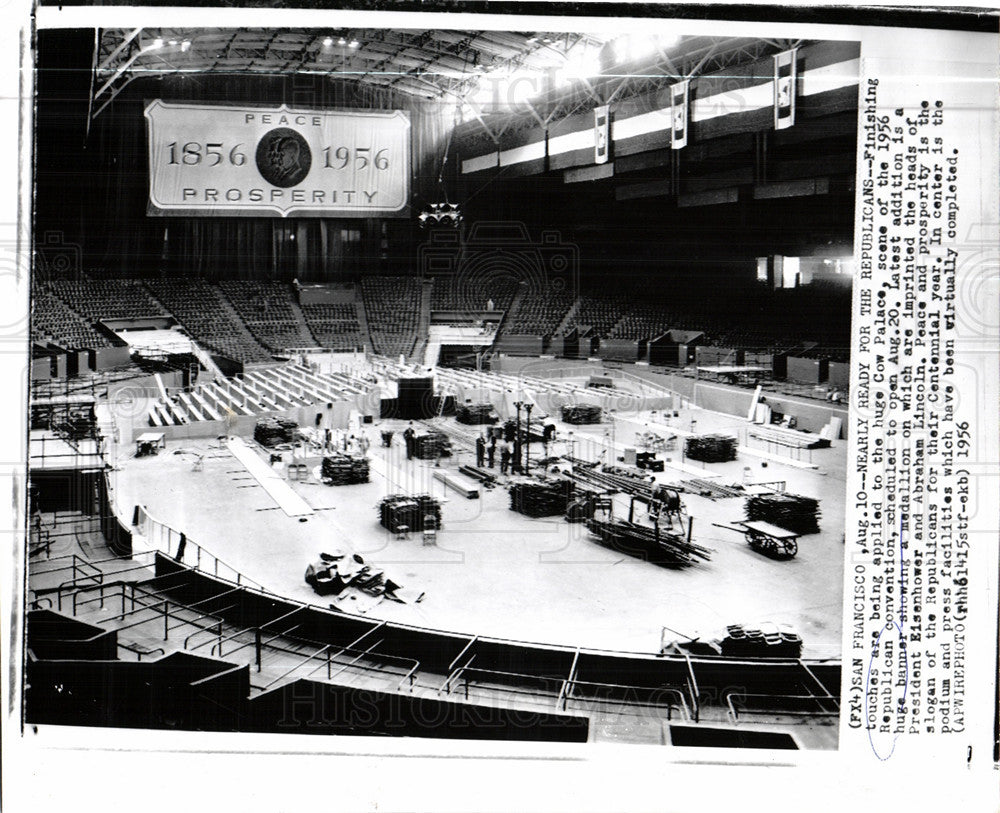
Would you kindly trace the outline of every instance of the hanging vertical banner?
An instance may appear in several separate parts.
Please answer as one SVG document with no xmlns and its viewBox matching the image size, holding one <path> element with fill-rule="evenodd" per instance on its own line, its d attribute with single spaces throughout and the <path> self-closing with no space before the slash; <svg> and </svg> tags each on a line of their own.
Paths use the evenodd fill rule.
<svg viewBox="0 0 1000 813">
<path fill-rule="evenodd" d="M 609 148 L 610 140 L 609 136 L 610 128 L 610 116 L 608 104 L 594 108 L 594 115 L 595 155 L 595 163 L 600 164 L 607 163 L 609 159 Z"/>
<path fill-rule="evenodd" d="M 796 64 L 797 48 L 774 55 L 774 129 L 784 129 L 793 126 L 795 122 L 795 103 L 797 80 L 797 71 Z"/>
<path fill-rule="evenodd" d="M 671 104 L 672 116 L 671 145 L 673 149 L 678 150 L 686 146 L 687 142 L 687 130 L 689 114 L 689 80 L 685 80 L 671 86 Z"/>
</svg>

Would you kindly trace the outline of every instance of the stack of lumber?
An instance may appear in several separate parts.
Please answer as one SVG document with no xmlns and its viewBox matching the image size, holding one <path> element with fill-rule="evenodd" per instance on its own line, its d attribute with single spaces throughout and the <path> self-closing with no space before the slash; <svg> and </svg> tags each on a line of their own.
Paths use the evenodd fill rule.
<svg viewBox="0 0 1000 813">
<path fill-rule="evenodd" d="M 566 513 L 568 503 L 573 494 L 573 485 L 569 480 L 552 478 L 538 479 L 533 478 L 515 481 L 509 488 L 511 510 L 532 517 L 561 516 Z"/>
<path fill-rule="evenodd" d="M 456 420 L 460 423 L 470 425 L 494 424 L 498 421 L 498 417 L 495 413 L 491 404 L 487 403 L 471 404 L 457 406 L 456 411 Z"/>
<path fill-rule="evenodd" d="M 447 457 L 451 455 L 451 440 L 445 433 L 435 429 L 431 429 L 426 432 L 415 437 L 415 457 L 424 460 L 435 460 L 441 457 Z"/>
<path fill-rule="evenodd" d="M 601 519 L 595 518 L 587 521 L 587 526 L 590 531 L 603 545 L 612 549 L 665 567 L 680 568 L 694 564 L 699 560 L 710 560 L 711 550 L 689 541 L 683 536 L 656 529 L 619 519 Z"/>
<path fill-rule="evenodd" d="M 282 418 L 272 418 L 268 417 L 260 420 L 256 423 L 254 431 L 254 440 L 261 445 L 267 447 L 274 447 L 281 444 L 294 442 L 298 424 L 288 419 Z"/>
<path fill-rule="evenodd" d="M 710 434 L 699 436 L 692 436 L 686 439 L 685 446 L 685 454 L 688 459 L 710 463 L 733 461 L 737 459 L 737 441 L 736 437 L 719 434 Z"/>
<path fill-rule="evenodd" d="M 496 483 L 497 479 L 495 475 L 488 470 L 469 465 L 463 465 L 459 467 L 459 472 L 481 483 L 488 488 L 493 487 Z"/>
<path fill-rule="evenodd" d="M 599 470 L 586 466 L 574 465 L 570 476 L 576 481 L 584 483 L 612 493 L 636 494 L 648 490 L 648 484 L 653 480 L 652 476 L 645 475 L 640 477 L 613 471 Z"/>
<path fill-rule="evenodd" d="M 746 520 L 758 520 L 767 522 L 798 534 L 818 533 L 819 503 L 817 499 L 786 493 L 753 495 L 746 500 Z"/>
<path fill-rule="evenodd" d="M 707 497 L 713 500 L 720 498 L 731 498 L 744 496 L 744 487 L 738 484 L 727 485 L 697 478 L 680 482 L 680 486 L 685 492 Z"/>
<path fill-rule="evenodd" d="M 583 404 L 568 404 L 562 406 L 562 420 L 566 423 L 575 425 L 592 424 L 597 424 L 602 422 L 602 411 L 599 406 Z"/>
<path fill-rule="evenodd" d="M 411 496 L 396 494 L 385 497 L 377 506 L 381 525 L 393 533 L 398 533 L 404 529 L 411 531 L 422 531 L 426 529 L 437 529 L 441 527 L 441 511 L 439 502 L 428 495 Z"/>
<path fill-rule="evenodd" d="M 366 457 L 354 456 L 339 453 L 324 458 L 321 465 L 321 477 L 326 484 L 335 486 L 364 483 L 369 482 L 369 462 Z"/>
</svg>

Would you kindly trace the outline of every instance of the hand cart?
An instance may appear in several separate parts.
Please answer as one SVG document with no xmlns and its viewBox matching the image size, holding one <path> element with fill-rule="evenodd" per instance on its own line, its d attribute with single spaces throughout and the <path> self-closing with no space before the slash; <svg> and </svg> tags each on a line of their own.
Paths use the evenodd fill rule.
<svg viewBox="0 0 1000 813">
<path fill-rule="evenodd" d="M 798 548 L 797 543 L 800 534 L 788 530 L 764 521 L 755 520 L 734 523 L 737 527 L 713 523 L 715 526 L 743 533 L 748 544 L 752 550 L 777 560 L 788 560 L 796 556 Z"/>
</svg>

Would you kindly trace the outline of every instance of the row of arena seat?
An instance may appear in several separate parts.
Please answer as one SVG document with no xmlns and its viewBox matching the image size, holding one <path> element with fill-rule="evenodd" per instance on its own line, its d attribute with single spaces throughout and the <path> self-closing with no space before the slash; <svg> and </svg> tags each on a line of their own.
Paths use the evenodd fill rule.
<svg viewBox="0 0 1000 813">
<path fill-rule="evenodd" d="M 503 278 L 469 278 L 458 276 L 434 277 L 431 298 L 431 310 L 479 311 L 488 309 L 488 303 L 492 301 L 494 310 L 508 311 L 519 287 L 516 281 Z"/>
<path fill-rule="evenodd" d="M 94 349 L 112 346 L 112 342 L 98 331 L 87 321 L 74 312 L 58 297 L 43 285 L 35 285 L 32 291 L 31 341 L 41 344 L 53 343 L 67 349 Z"/>
<path fill-rule="evenodd" d="M 556 290 L 548 290 L 541 293 L 523 297 L 517 310 L 507 321 L 506 333 L 515 334 L 529 334 L 545 336 L 552 336 L 574 301 L 574 296 L 568 292 Z"/>
<path fill-rule="evenodd" d="M 401 355 L 408 356 L 413 352 L 419 337 L 421 300 L 422 296 L 421 279 L 412 277 L 365 277 L 362 281 L 362 292 L 374 351 L 392 357 Z"/>
<path fill-rule="evenodd" d="M 150 296 L 141 283 L 135 280 L 91 279 L 77 279 L 75 280 L 54 280 L 50 283 L 54 293 L 66 302 L 71 303 L 74 309 L 86 318 L 96 321 L 102 319 L 130 319 L 165 315 L 163 309 Z"/>
<path fill-rule="evenodd" d="M 595 335 L 606 338 L 629 306 L 629 299 L 622 295 L 610 295 L 606 297 L 580 296 L 577 309 L 569 324 L 563 329 L 563 335 L 567 335 L 571 330 L 578 326 L 587 326 L 593 328 Z"/>
<path fill-rule="evenodd" d="M 248 333 L 243 325 L 226 307 L 218 287 L 202 280 L 185 278 L 167 278 L 148 282 L 150 290 L 178 320 L 196 341 L 220 353 L 243 363 L 267 362 L 273 360 L 269 352 Z"/>
<path fill-rule="evenodd" d="M 266 347 L 277 353 L 289 347 L 311 347 L 317 345 L 313 338 L 297 316 L 291 286 L 282 282 L 246 281 L 221 281 L 220 287 L 252 334 Z"/>
<path fill-rule="evenodd" d="M 356 350 L 364 345 L 364 338 L 358 316 L 357 306 L 353 303 L 324 304 L 304 304 L 300 306 L 307 326 L 316 342 L 322 347 L 338 351 Z"/>
</svg>

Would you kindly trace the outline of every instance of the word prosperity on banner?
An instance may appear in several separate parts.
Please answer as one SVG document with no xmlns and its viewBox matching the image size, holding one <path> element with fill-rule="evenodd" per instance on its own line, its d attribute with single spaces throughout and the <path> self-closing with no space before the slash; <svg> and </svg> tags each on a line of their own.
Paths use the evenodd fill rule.
<svg viewBox="0 0 1000 813">
<path fill-rule="evenodd" d="M 150 213 L 163 215 L 280 216 L 362 216 L 403 214 L 409 199 L 410 168 L 409 117 L 404 111 L 330 111 L 168 103 L 156 99 L 147 105 L 150 200 Z"/>
</svg>

